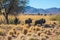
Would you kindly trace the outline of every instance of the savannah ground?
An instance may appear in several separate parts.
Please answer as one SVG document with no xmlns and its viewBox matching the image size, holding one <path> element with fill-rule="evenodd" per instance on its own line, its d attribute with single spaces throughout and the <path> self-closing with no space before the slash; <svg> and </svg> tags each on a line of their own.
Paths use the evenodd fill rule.
<svg viewBox="0 0 60 40">
<path fill-rule="evenodd" d="M 16 25 L 12 23 L 15 23 L 13 22 L 15 18 L 15 16 L 11 15 L 9 15 L 8 19 L 9 17 L 9 23 L 11 24 L 4 24 L 6 23 L 5 20 L 4 16 L 2 15 L 0 15 L 0 24 L 1 22 L 0 27 L 0 40 L 8 40 L 10 38 L 12 40 L 60 40 L 59 36 L 60 38 L 60 29 L 59 20 L 58 19 L 60 18 L 57 18 L 57 20 L 55 16 L 57 15 L 46 15 L 48 16 L 40 15 L 19 15 L 16 17 L 20 20 L 18 21 L 21 21 L 21 23 Z M 51 27 L 50 29 L 50 27 L 46 28 L 43 26 L 37 26 L 39 25 L 34 26 L 35 19 L 36 20 L 42 19 L 40 18 L 44 18 L 46 21 L 45 25 L 46 24 L 54 24 L 52 23 L 56 22 L 56 24 L 54 28 Z M 29 26 L 26 24 L 25 25 L 25 20 L 29 18 L 30 18 L 34 21 L 31 23 L 31 27 L 27 27 Z M 55 18 L 54 20 L 53 18 L 54 16 Z M 3 35 L 2 36 L 2 34 L 3 34 Z"/>
</svg>

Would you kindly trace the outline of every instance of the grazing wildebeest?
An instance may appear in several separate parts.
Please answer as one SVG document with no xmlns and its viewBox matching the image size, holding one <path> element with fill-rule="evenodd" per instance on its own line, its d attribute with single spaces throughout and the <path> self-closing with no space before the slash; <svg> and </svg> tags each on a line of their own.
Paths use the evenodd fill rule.
<svg viewBox="0 0 60 40">
<path fill-rule="evenodd" d="M 48 24 L 45 24 L 44 27 L 46 28 L 50 28 L 52 26 Z"/>
<path fill-rule="evenodd" d="M 29 24 L 27 25 L 31 26 L 32 20 L 30 17 L 29 19 L 25 20 L 25 24 Z"/>
<path fill-rule="evenodd" d="M 57 25 L 53 24 L 45 24 L 44 27 L 47 28 L 53 28 Z"/>
<path fill-rule="evenodd" d="M 42 23 L 43 25 L 46 21 L 46 20 L 42 18 L 43 19 L 37 20 L 36 20 L 34 25 L 40 24 L 42 27 Z"/>
</svg>

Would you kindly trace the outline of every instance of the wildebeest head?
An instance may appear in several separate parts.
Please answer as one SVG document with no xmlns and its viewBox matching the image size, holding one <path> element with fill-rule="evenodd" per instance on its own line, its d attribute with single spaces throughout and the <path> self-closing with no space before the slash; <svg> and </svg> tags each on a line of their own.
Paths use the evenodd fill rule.
<svg viewBox="0 0 60 40">
<path fill-rule="evenodd" d="M 47 22 L 46 21 L 46 20 L 42 18 L 41 21 L 43 23 Z"/>
</svg>

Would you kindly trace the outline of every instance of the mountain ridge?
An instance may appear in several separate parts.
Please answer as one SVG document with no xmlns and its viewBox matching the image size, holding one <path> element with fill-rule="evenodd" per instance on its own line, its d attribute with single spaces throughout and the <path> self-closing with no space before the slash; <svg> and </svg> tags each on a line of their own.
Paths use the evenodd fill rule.
<svg viewBox="0 0 60 40">
<path fill-rule="evenodd" d="M 60 8 L 56 8 L 56 7 L 45 9 L 40 9 L 42 8 L 38 9 L 33 7 L 27 6 L 25 9 L 25 13 L 44 13 L 42 14 L 47 13 L 56 14 L 60 14 Z"/>
</svg>

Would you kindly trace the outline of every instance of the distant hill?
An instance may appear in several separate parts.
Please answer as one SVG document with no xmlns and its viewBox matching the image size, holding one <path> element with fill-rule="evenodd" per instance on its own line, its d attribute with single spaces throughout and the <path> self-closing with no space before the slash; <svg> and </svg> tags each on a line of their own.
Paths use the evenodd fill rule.
<svg viewBox="0 0 60 40">
<path fill-rule="evenodd" d="M 45 10 L 49 12 L 49 13 L 60 14 L 60 8 L 50 8 Z"/>
<path fill-rule="evenodd" d="M 44 9 L 39 9 L 32 7 L 28 6 L 25 8 L 25 12 L 28 13 L 44 13 L 42 14 L 47 13 L 56 14 L 60 14 L 60 8 L 54 8 L 56 7 L 52 8 Z"/>
<path fill-rule="evenodd" d="M 25 8 L 25 12 L 28 13 L 45 13 L 48 12 L 43 9 L 39 9 L 28 6 Z"/>
</svg>

